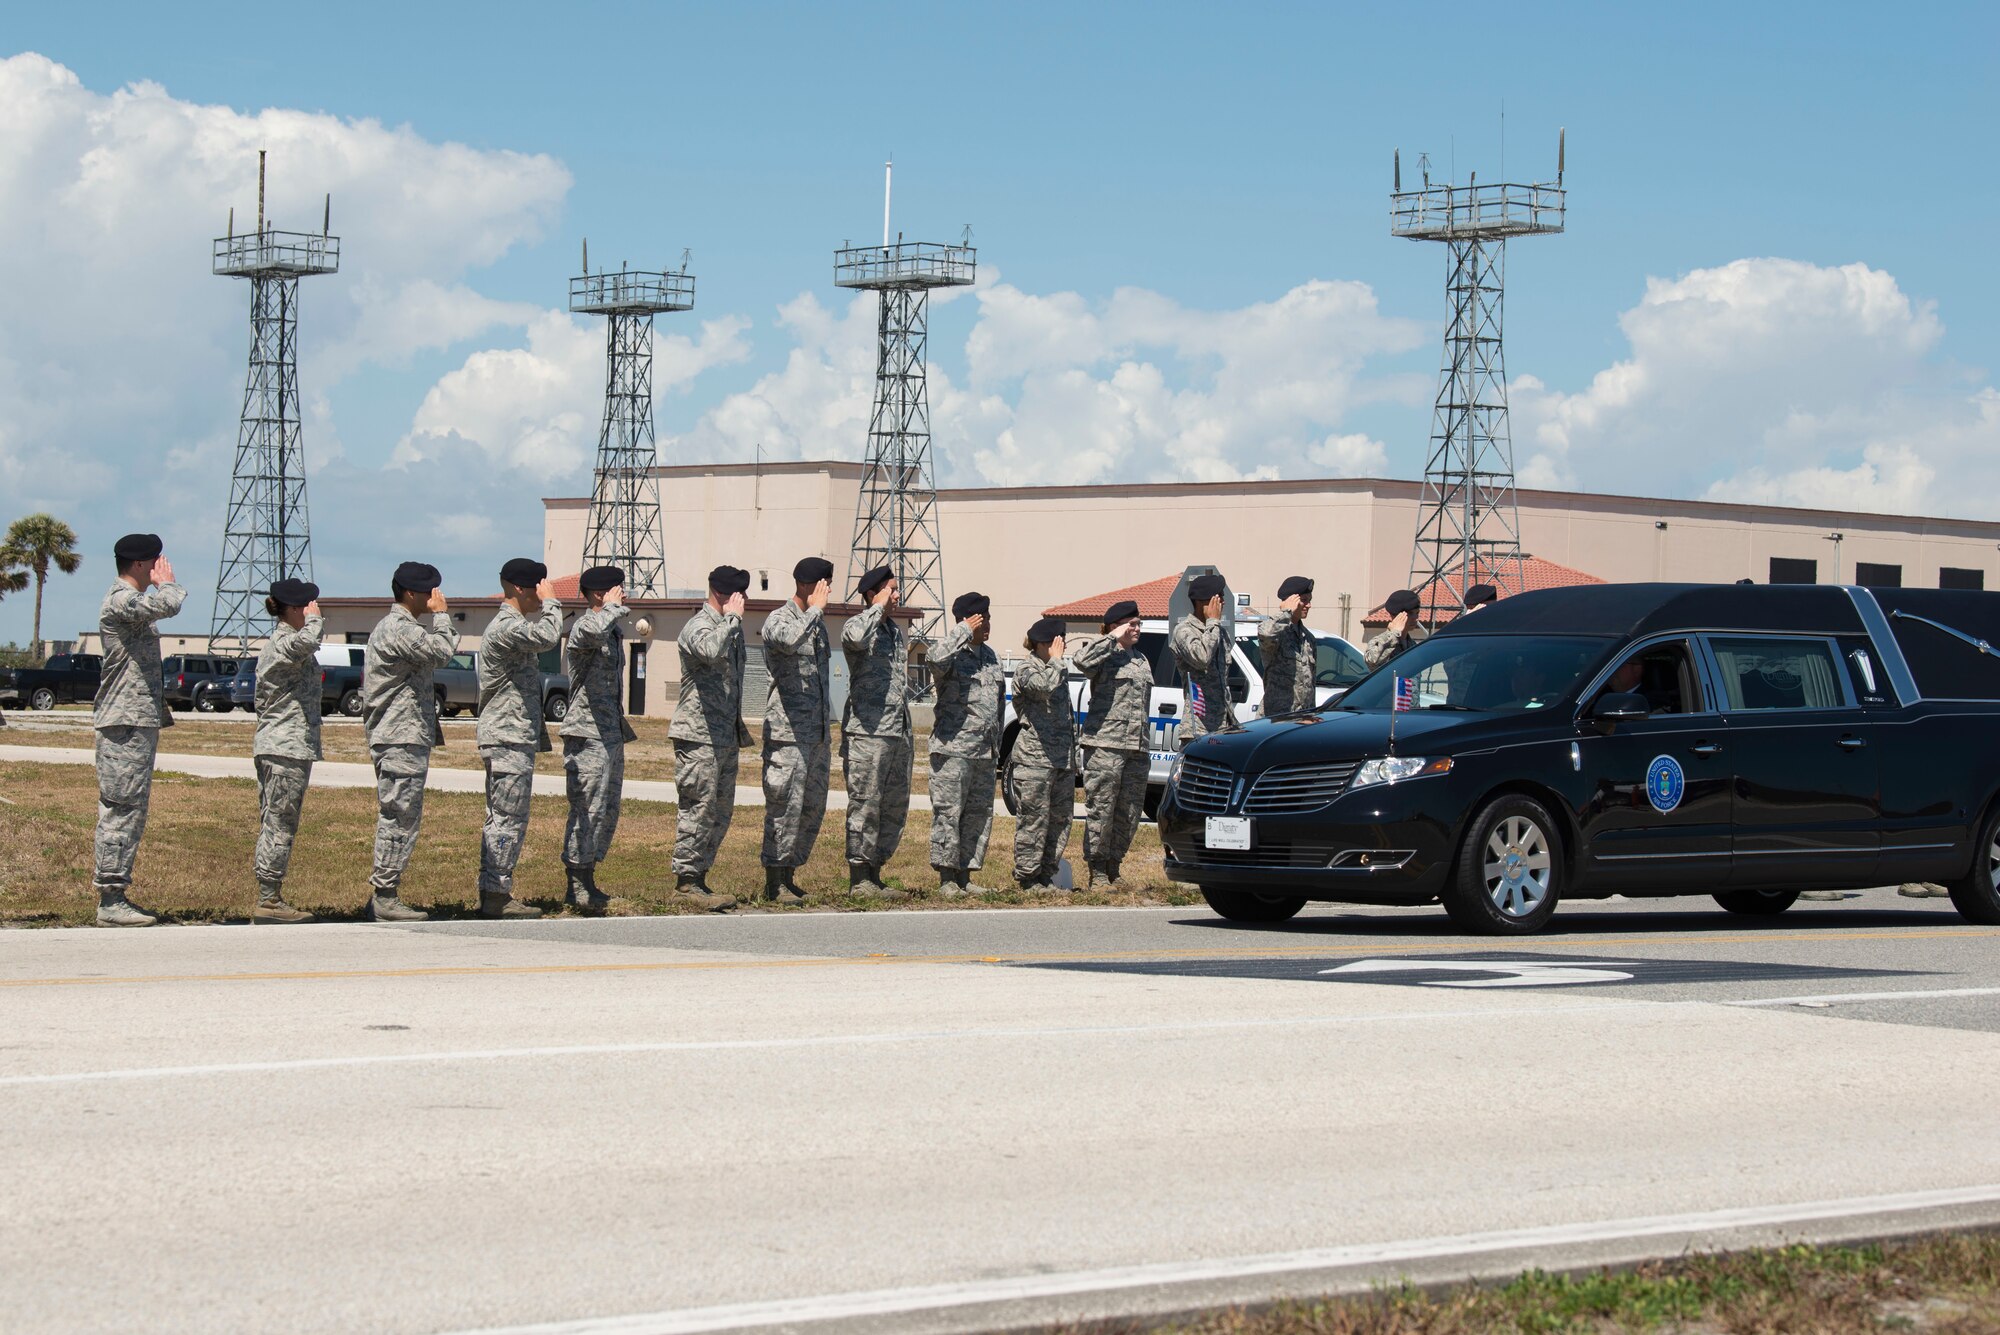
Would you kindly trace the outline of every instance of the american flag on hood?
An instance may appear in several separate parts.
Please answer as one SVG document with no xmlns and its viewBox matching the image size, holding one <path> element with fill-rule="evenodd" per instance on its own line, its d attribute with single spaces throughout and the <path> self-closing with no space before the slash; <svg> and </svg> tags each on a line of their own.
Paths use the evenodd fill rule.
<svg viewBox="0 0 2000 1335">
<path fill-rule="evenodd" d="M 1416 704 L 1416 682 L 1411 678 L 1396 676 L 1393 680 L 1393 699 L 1392 708 L 1394 712 L 1406 712 L 1414 709 Z"/>
</svg>

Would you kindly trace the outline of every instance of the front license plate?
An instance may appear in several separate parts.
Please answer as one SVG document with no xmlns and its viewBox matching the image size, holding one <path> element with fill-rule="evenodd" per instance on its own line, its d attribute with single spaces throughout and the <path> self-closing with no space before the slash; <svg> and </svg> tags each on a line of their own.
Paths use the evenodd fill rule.
<svg viewBox="0 0 2000 1335">
<path fill-rule="evenodd" d="M 1206 819 L 1205 844 L 1209 849 L 1220 850 L 1249 851 L 1252 847 L 1251 819 L 1247 817 L 1210 817 Z"/>
</svg>

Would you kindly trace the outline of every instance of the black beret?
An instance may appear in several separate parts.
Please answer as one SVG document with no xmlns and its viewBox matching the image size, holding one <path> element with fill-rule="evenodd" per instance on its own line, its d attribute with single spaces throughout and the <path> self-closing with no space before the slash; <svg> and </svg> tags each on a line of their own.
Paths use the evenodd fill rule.
<svg viewBox="0 0 2000 1335">
<path fill-rule="evenodd" d="M 289 578 L 277 581 L 270 586 L 269 597 L 282 606 L 303 607 L 313 602 L 318 598 L 320 591 L 316 583 Z"/>
<path fill-rule="evenodd" d="M 1026 638 L 1033 643 L 1048 643 L 1059 637 L 1064 637 L 1066 632 L 1066 624 L 1061 618 L 1045 617 L 1036 621 L 1028 630 Z"/>
<path fill-rule="evenodd" d="M 860 597 L 866 598 L 871 596 L 896 575 L 894 571 L 889 565 L 874 567 L 863 575 L 857 585 L 857 591 Z"/>
<path fill-rule="evenodd" d="M 1737 585 L 1754 585 L 1754 580 L 1745 576 L 1744 578 L 1739 578 L 1736 582 Z"/>
<path fill-rule="evenodd" d="M 1281 601 L 1294 595 L 1303 595 L 1309 599 L 1314 592 L 1314 581 L 1307 577 L 1295 575 L 1287 578 L 1279 586 L 1277 596 Z"/>
<path fill-rule="evenodd" d="M 519 587 L 532 588 L 548 576 L 546 564 L 526 558 L 517 557 L 507 561 L 500 570 L 500 579 L 505 583 Z"/>
<path fill-rule="evenodd" d="M 952 615 L 955 620 L 962 621 L 973 615 L 987 615 L 990 611 L 990 597 L 976 592 L 968 592 L 960 595 L 952 602 Z"/>
<path fill-rule="evenodd" d="M 1194 606 L 1200 606 L 1217 596 L 1223 595 L 1226 591 L 1226 582 L 1221 574 L 1209 574 L 1194 577 L 1189 583 L 1189 593 Z"/>
<path fill-rule="evenodd" d="M 1421 600 L 1415 591 L 1406 589 L 1393 592 L 1385 601 L 1384 610 L 1392 617 L 1406 612 L 1413 613 L 1421 608 Z"/>
<path fill-rule="evenodd" d="M 392 578 L 393 584 L 403 590 L 428 593 L 440 587 L 442 581 L 440 572 L 435 566 L 419 562 L 403 562 L 397 568 Z"/>
<path fill-rule="evenodd" d="M 1127 599 L 1114 603 L 1105 612 L 1102 619 L 1103 625 L 1107 628 L 1113 625 L 1139 616 L 1139 610 L 1136 601 Z"/>
<path fill-rule="evenodd" d="M 751 576 L 747 570 L 728 565 L 720 565 L 710 572 L 708 578 L 709 588 L 714 592 L 727 597 L 747 591 Z"/>
<path fill-rule="evenodd" d="M 1464 602 L 1468 610 L 1472 608 L 1496 601 L 1498 597 L 1497 588 L 1488 582 L 1472 585 L 1466 592 Z"/>
<path fill-rule="evenodd" d="M 579 578 L 579 589 L 585 592 L 603 592 L 615 587 L 620 587 L 624 582 L 624 572 L 620 567 L 605 565 L 590 568 L 584 571 Z"/>
<path fill-rule="evenodd" d="M 135 533 L 126 535 L 118 539 L 114 548 L 115 560 L 121 564 L 134 561 L 157 559 L 163 552 L 163 541 L 158 534 Z"/>
<path fill-rule="evenodd" d="M 822 557 L 808 557 L 800 560 L 794 567 L 793 576 L 795 582 L 812 584 L 822 580 L 831 581 L 835 568 L 832 562 Z"/>
</svg>

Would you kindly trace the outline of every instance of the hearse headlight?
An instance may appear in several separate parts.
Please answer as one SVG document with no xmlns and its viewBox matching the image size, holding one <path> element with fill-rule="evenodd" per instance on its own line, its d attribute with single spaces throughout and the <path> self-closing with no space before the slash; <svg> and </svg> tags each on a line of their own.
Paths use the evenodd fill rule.
<svg viewBox="0 0 2000 1335">
<path fill-rule="evenodd" d="M 1396 783 L 1417 778 L 1448 773 L 1453 768 L 1453 760 L 1448 757 L 1385 757 L 1365 761 L 1357 769 L 1351 782 L 1351 790 Z"/>
<path fill-rule="evenodd" d="M 1184 753 L 1175 756 L 1170 765 L 1169 773 L 1166 780 L 1166 785 L 1169 789 L 1175 786 L 1181 771 L 1184 758 Z"/>
</svg>

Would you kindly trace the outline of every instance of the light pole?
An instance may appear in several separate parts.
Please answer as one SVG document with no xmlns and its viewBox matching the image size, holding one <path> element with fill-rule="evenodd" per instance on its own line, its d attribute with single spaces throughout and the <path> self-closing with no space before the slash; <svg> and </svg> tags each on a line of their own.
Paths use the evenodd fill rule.
<svg viewBox="0 0 2000 1335">
<path fill-rule="evenodd" d="M 1826 535 L 1824 540 L 1834 543 L 1834 566 L 1832 583 L 1836 585 L 1841 584 L 1841 545 L 1844 540 L 1844 532 L 1835 531 Z"/>
</svg>

